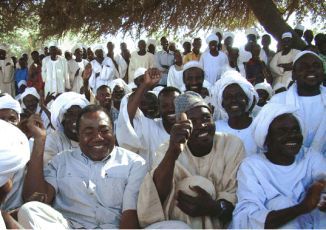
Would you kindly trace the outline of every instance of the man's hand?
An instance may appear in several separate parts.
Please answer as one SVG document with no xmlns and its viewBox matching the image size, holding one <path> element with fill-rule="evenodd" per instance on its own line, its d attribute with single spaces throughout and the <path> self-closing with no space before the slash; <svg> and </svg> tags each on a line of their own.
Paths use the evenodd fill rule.
<svg viewBox="0 0 326 230">
<path fill-rule="evenodd" d="M 293 63 L 292 62 L 290 63 L 284 63 L 278 64 L 278 66 L 284 68 L 284 71 L 291 71 L 293 68 Z"/>
<path fill-rule="evenodd" d="M 213 216 L 215 215 L 215 211 L 218 206 L 218 205 L 217 201 L 213 200 L 211 196 L 205 190 L 198 186 L 191 187 L 189 186 L 190 189 L 194 191 L 198 194 L 195 198 L 187 194 L 180 190 L 178 191 L 177 198 L 177 205 L 182 211 L 188 215 L 193 217 L 206 216 Z"/>
<path fill-rule="evenodd" d="M 46 131 L 44 127 L 43 122 L 39 114 L 34 114 L 29 117 L 27 122 L 27 126 L 29 133 L 33 136 L 35 140 L 38 139 L 40 139 L 45 140 L 46 136 Z"/>
<path fill-rule="evenodd" d="M 321 203 L 323 204 L 318 204 L 320 200 L 321 195 L 323 190 L 326 186 L 326 181 L 317 181 L 311 185 L 308 190 L 305 197 L 301 203 L 300 204 L 303 209 L 305 213 L 307 213 L 311 211 L 317 207 L 319 205 L 319 209 L 323 211 L 326 211 L 326 203 L 324 202 Z"/>
<path fill-rule="evenodd" d="M 90 78 L 92 71 L 92 67 L 91 63 L 88 63 L 85 67 L 85 68 L 82 74 L 82 77 L 84 81 L 88 81 L 89 77 Z"/>
<path fill-rule="evenodd" d="M 145 73 L 143 83 L 146 88 L 152 88 L 159 83 L 160 79 L 161 79 L 161 75 L 159 69 L 155 68 L 149 68 Z"/>
<path fill-rule="evenodd" d="M 48 106 L 47 105 L 50 101 L 55 99 L 54 93 L 55 94 L 53 91 L 52 93 L 48 92 L 45 98 L 43 103 L 40 103 L 44 105 L 44 106 Z"/>
<path fill-rule="evenodd" d="M 173 153 L 177 159 L 179 155 L 183 150 L 187 141 L 192 133 L 193 127 L 191 120 L 187 119 L 187 115 L 185 113 L 181 113 L 179 120 L 174 124 L 171 130 L 170 135 L 169 152 Z"/>
<path fill-rule="evenodd" d="M 75 74 L 75 76 L 76 78 L 79 74 L 80 69 L 79 67 Z"/>
</svg>

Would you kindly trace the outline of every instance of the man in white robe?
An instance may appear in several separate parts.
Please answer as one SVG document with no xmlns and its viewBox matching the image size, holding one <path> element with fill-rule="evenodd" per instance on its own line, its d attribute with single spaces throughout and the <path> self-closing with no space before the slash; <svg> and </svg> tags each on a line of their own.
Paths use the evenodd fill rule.
<svg viewBox="0 0 326 230">
<path fill-rule="evenodd" d="M 82 59 L 83 51 L 82 46 L 78 45 L 76 45 L 72 48 L 71 52 L 74 54 L 75 58 L 76 59 L 72 59 L 67 62 L 68 66 L 69 77 L 70 81 L 71 89 L 73 92 L 80 93 L 80 90 L 83 85 L 83 83 L 82 74 L 84 70 L 86 65 L 90 62 L 86 61 L 88 60 Z"/>
<path fill-rule="evenodd" d="M 15 95 L 15 88 L 14 69 L 14 65 L 11 59 L 6 57 L 7 52 L 7 48 L 3 45 L 1 45 L 0 48 L 0 92 L 5 93 L 7 93 L 14 97 Z"/>
<path fill-rule="evenodd" d="M 282 38 L 281 42 L 282 46 L 282 50 L 275 54 L 270 63 L 270 70 L 272 71 L 273 75 L 273 86 L 274 86 L 278 83 L 282 84 L 287 88 L 292 79 L 292 75 L 293 61 L 295 57 L 300 51 L 292 48 L 292 36 L 291 32 L 287 32 L 282 34 Z"/>
<path fill-rule="evenodd" d="M 65 58 L 58 55 L 58 49 L 55 45 L 51 46 L 49 50 L 50 52 L 50 56 L 45 57 L 42 61 L 42 78 L 45 84 L 44 89 L 44 95 L 47 95 L 49 93 L 56 93 L 54 94 L 62 93 L 66 91 L 71 89 L 71 85 L 70 85 L 68 68 L 66 59 Z"/>
<path fill-rule="evenodd" d="M 148 52 L 146 52 L 146 44 L 144 40 L 140 40 L 138 43 L 138 45 L 139 51 L 133 52 L 131 55 L 128 72 L 128 83 L 134 82 L 133 81 L 134 72 L 139 68 L 142 67 L 147 69 L 155 66 L 155 59 L 154 55 Z"/>
<path fill-rule="evenodd" d="M 298 108 L 299 117 L 303 120 L 304 135 L 305 137 L 304 146 L 308 148 L 313 148 L 318 152 L 326 153 L 326 89 L 322 85 L 324 79 L 323 64 L 320 58 L 317 54 L 310 51 L 302 51 L 294 58 L 293 71 L 292 77 L 295 82 L 287 91 L 276 94 L 271 98 L 270 102 L 281 103 L 281 104 L 292 105 Z"/>
<path fill-rule="evenodd" d="M 228 65 L 228 60 L 227 55 L 223 52 L 219 52 L 217 47 L 219 42 L 219 39 L 216 34 L 212 34 L 207 37 L 206 41 L 209 47 L 209 50 L 203 53 L 200 58 L 200 62 L 204 69 L 205 75 L 205 80 L 207 80 L 210 84 L 214 84 L 217 80 L 219 80 L 223 72 L 224 72 Z"/>
<path fill-rule="evenodd" d="M 153 166 L 152 171 L 147 174 L 141 187 L 138 200 L 138 216 L 141 227 L 145 227 L 154 223 L 169 220 L 179 220 L 184 222 L 193 228 L 225 228 L 232 215 L 232 211 L 236 201 L 236 173 L 239 165 L 244 155 L 244 149 L 241 141 L 237 138 L 227 134 L 215 133 L 215 127 L 209 107 L 203 100 L 200 95 L 192 91 L 188 91 L 183 94 L 178 96 L 175 100 L 176 113 L 178 120 L 173 127 L 171 132 L 170 141 L 160 146 L 156 153 Z"/>
</svg>

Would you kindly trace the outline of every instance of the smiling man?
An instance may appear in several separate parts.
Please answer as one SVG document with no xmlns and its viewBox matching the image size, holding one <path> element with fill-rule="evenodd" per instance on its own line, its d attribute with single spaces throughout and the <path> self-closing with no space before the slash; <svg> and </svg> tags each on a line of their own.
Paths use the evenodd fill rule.
<svg viewBox="0 0 326 230">
<path fill-rule="evenodd" d="M 271 102 L 279 103 L 289 105 L 293 105 L 299 109 L 298 114 L 299 118 L 303 120 L 303 133 L 305 137 L 304 146 L 307 147 L 312 147 L 321 152 L 326 153 L 326 89 L 322 85 L 323 81 L 325 78 L 322 61 L 318 55 L 310 51 L 303 51 L 298 53 L 293 62 L 293 72 L 292 77 L 295 82 L 288 90 L 288 91 L 277 94 L 272 97 Z"/>
<path fill-rule="evenodd" d="M 160 146 L 156 153 L 152 171 L 147 174 L 141 187 L 138 202 L 137 211 L 141 227 L 156 228 L 160 222 L 170 228 L 176 228 L 175 223 L 169 220 L 179 220 L 194 228 L 223 228 L 230 221 L 236 200 L 236 173 L 239 165 L 244 155 L 244 147 L 239 139 L 228 134 L 215 133 L 215 127 L 210 109 L 199 94 L 189 91 L 175 98 L 175 107 L 177 119 L 170 132 L 170 141 Z"/>
<path fill-rule="evenodd" d="M 24 187 L 24 200 L 29 199 L 34 193 L 43 194 L 45 204 L 36 201 L 25 204 L 18 213 L 19 222 L 26 228 L 32 229 L 65 228 L 107 229 L 126 228 L 131 229 L 139 227 L 136 211 L 137 198 L 140 185 L 146 172 L 146 168 L 144 160 L 136 154 L 115 146 L 115 141 L 112 123 L 106 110 L 100 106 L 94 105 L 89 105 L 82 110 L 77 119 L 77 127 L 79 143 L 79 147 L 73 150 L 65 151 L 55 157 L 43 171 L 43 153 L 46 135 L 38 116 L 34 116 L 29 119 L 28 128 L 35 138 L 35 142 L 29 168 L 27 172 Z M 52 204 L 53 208 L 47 204 Z"/>
</svg>

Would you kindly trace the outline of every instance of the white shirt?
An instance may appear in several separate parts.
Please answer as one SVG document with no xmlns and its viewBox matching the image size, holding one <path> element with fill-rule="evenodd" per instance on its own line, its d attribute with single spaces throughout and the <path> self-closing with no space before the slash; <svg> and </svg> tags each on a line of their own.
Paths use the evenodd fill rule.
<svg viewBox="0 0 326 230">
<path fill-rule="evenodd" d="M 146 168 L 144 160 L 136 154 L 116 146 L 110 154 L 110 155 L 101 161 L 93 161 L 83 154 L 79 148 L 73 151 L 66 151 L 54 157 L 49 163 L 44 172 L 45 180 L 53 186 L 56 192 L 56 197 L 52 206 L 61 213 L 69 221 L 72 228 L 119 228 L 120 220 L 122 212 L 126 210 L 136 210 L 138 193 L 142 180 L 146 173 Z"/>
<path fill-rule="evenodd" d="M 228 65 L 228 59 L 225 53 L 221 52 L 218 53 L 218 56 L 212 56 L 209 51 L 205 52 L 201 55 L 200 62 L 204 68 L 205 75 L 205 79 L 212 84 L 213 84 L 218 80 L 219 80 L 223 72 L 224 72 Z"/>
</svg>

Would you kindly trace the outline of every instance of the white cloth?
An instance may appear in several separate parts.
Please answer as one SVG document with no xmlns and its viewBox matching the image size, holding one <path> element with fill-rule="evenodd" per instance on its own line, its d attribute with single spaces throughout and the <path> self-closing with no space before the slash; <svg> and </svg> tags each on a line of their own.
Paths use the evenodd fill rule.
<svg viewBox="0 0 326 230">
<path fill-rule="evenodd" d="M 61 93 L 65 92 L 65 88 L 69 89 L 71 88 L 69 78 L 68 68 L 66 59 L 60 56 L 57 57 L 57 60 L 53 61 L 49 55 L 42 60 L 42 78 L 44 83 L 45 81 L 44 91 L 44 95 L 47 95 L 48 92 L 58 94 L 56 93 Z"/>
<path fill-rule="evenodd" d="M 252 135 L 253 127 L 253 123 L 249 124 L 251 125 L 244 129 L 234 129 L 230 127 L 227 121 L 222 120 L 218 120 L 215 124 L 216 124 L 216 132 L 219 132 L 231 134 L 238 137 L 242 142 L 245 148 L 246 157 L 247 156 L 257 153 L 258 152 L 258 148 L 254 140 Z"/>
<path fill-rule="evenodd" d="M 287 32 L 283 33 L 281 37 L 282 39 L 287 38 L 292 38 L 292 33 L 290 32 Z"/>
<path fill-rule="evenodd" d="M 245 67 L 244 63 L 247 63 L 252 57 L 252 56 L 251 52 L 245 50 L 245 47 L 240 47 L 239 50 L 238 67 L 242 76 L 246 76 Z M 267 64 L 268 62 L 268 60 L 265 52 L 262 48 L 259 55 L 260 59 L 261 60 Z"/>
<path fill-rule="evenodd" d="M 39 100 L 40 100 L 40 96 L 37 91 L 34 87 L 29 87 L 25 88 L 25 91 L 21 94 L 20 99 L 22 104 L 22 108 L 26 108 L 25 103 L 24 105 L 23 99 L 28 95 L 32 95 L 38 99 Z"/>
<path fill-rule="evenodd" d="M 206 43 L 209 45 L 210 42 L 213 41 L 217 41 L 215 42 L 219 43 L 219 37 L 214 33 L 210 34 L 206 39 Z"/>
<path fill-rule="evenodd" d="M 225 53 L 221 52 L 218 53 L 218 56 L 212 56 L 209 51 L 205 52 L 201 55 L 200 62 L 204 69 L 205 75 L 205 79 L 212 84 L 213 84 L 218 80 L 219 80 L 221 76 L 229 64 L 228 59 Z"/>
<path fill-rule="evenodd" d="M 276 117 L 277 117 L 283 114 L 290 113 L 296 116 L 295 112 L 298 110 L 295 107 L 290 105 L 286 106 L 284 104 L 272 103 L 270 102 L 265 105 L 254 120 L 252 126 L 252 134 L 255 141 L 258 147 L 262 150 L 264 149 L 265 140 L 269 130 L 270 125 Z M 302 128 L 302 124 L 300 119 L 298 118 L 299 123 Z"/>
<path fill-rule="evenodd" d="M 10 109 L 14 110 L 18 115 L 23 111 L 21 111 L 21 107 L 18 101 L 12 98 L 12 96 L 8 94 L 5 95 L 1 97 L 0 98 L 0 110 L 3 109 Z"/>
<path fill-rule="evenodd" d="M 274 88 L 277 83 L 280 83 L 286 86 L 287 88 L 288 84 L 292 81 L 292 71 L 284 71 L 284 69 L 285 68 L 277 66 L 280 64 L 291 63 L 293 62 L 295 57 L 300 51 L 295 49 L 291 49 L 291 50 L 288 54 L 284 55 L 282 55 L 282 51 L 279 52 L 275 54 L 270 63 L 270 70 L 272 71 L 274 79 L 273 84 Z"/>
<path fill-rule="evenodd" d="M 131 92 L 131 90 L 124 80 L 123 81 L 120 77 L 119 79 L 115 79 L 112 81 L 111 82 L 109 85 L 110 88 L 113 93 L 115 86 L 117 86 L 117 85 L 121 87 L 125 90 L 125 94 L 127 94 Z"/>
<path fill-rule="evenodd" d="M 143 56 L 139 55 L 138 54 L 137 52 L 133 52 L 131 55 L 128 71 L 128 83 L 130 83 L 134 81 L 134 73 L 137 68 L 142 67 L 147 69 L 155 66 L 155 56 L 152 54 L 148 52 L 144 55 Z"/>
<path fill-rule="evenodd" d="M 268 93 L 269 97 L 268 99 L 269 99 L 273 96 L 273 92 L 272 88 L 270 84 L 266 82 L 261 82 L 263 83 L 259 83 L 254 86 L 255 90 L 261 89 L 266 91 Z"/>
<path fill-rule="evenodd" d="M 12 60 L 9 58 L 4 59 L 6 60 L 0 60 L 0 91 L 3 93 L 7 93 L 13 96 L 14 98 L 15 94 L 15 90 L 14 85 L 15 81 L 14 76 L 14 66 Z"/>
<path fill-rule="evenodd" d="M 138 109 L 135 116 L 133 120 L 133 127 L 130 121 L 127 109 L 127 105 L 126 101 L 129 95 L 126 95 L 122 101 L 120 107 L 120 111 L 117 123 L 116 135 L 119 146 L 120 146 L 136 153 L 137 153 L 144 158 L 146 162 L 149 170 L 151 166 L 153 161 L 153 155 L 159 146 L 169 140 L 170 136 L 166 131 L 164 127 L 161 119 L 155 119 L 153 120 L 145 117 L 143 113 Z"/>
<path fill-rule="evenodd" d="M 98 228 L 118 228 L 120 223 L 121 213 L 127 210 L 136 210 L 138 193 L 141 183 L 146 172 L 145 162 L 141 157 L 136 154 L 119 147 L 114 147 L 109 156 L 101 161 L 93 161 L 84 154 L 79 149 L 63 152 L 52 159 L 44 170 L 44 176 L 46 181 L 55 189 L 56 193 L 53 208 L 61 212 L 64 217 L 70 221 L 71 228 L 85 228 L 89 229 Z"/>
<path fill-rule="evenodd" d="M 314 152 L 308 152 L 301 161 L 296 161 L 292 164 L 288 166 L 277 165 L 272 163 L 262 154 L 258 154 L 252 155 L 242 161 L 237 177 L 238 181 L 238 187 L 237 192 L 238 202 L 233 213 L 233 221 L 232 228 L 263 229 L 265 224 L 266 218 L 269 212 L 286 208 L 296 205 L 303 199 L 308 188 L 314 181 L 316 177 L 325 172 L 326 165 L 325 158 L 318 153 Z M 326 214 L 316 209 L 311 212 L 300 216 L 283 226 L 281 228 L 308 229 L 318 229 L 326 227 Z"/>
<path fill-rule="evenodd" d="M 126 75 L 128 68 L 128 64 L 123 57 L 120 54 L 115 57 L 115 60 L 118 65 L 118 69 L 120 78 L 124 78 Z"/>
<path fill-rule="evenodd" d="M 305 138 L 304 145 L 307 149 L 311 147 L 316 151 L 326 154 L 326 92 L 326 88 L 320 85 L 321 94 L 313 97 L 307 97 L 299 96 L 297 92 L 297 85 L 295 82 L 287 91 L 275 95 L 271 98 L 270 102 L 285 104 L 287 106 L 293 105 L 298 109 L 297 116 L 302 120 L 303 124 L 303 134 Z"/>
<path fill-rule="evenodd" d="M 294 56 L 293 64 L 303 56 L 307 54 L 309 54 L 313 55 L 322 61 L 323 61 L 319 55 L 312 51 L 308 50 L 303 50 L 305 51 L 302 51 L 296 54 L 295 58 Z"/>
<path fill-rule="evenodd" d="M 68 66 L 69 78 L 71 87 L 72 87 L 71 89 L 73 92 L 80 93 L 80 89 L 83 85 L 83 83 L 82 74 L 85 68 L 85 67 L 88 63 L 88 61 L 84 59 L 83 58 L 81 62 L 78 62 L 74 59 L 72 59 L 67 62 Z M 78 70 L 78 74 L 76 76 L 76 74 Z"/>
<path fill-rule="evenodd" d="M 30 157 L 29 144 L 26 136 L 16 127 L 0 119 L 0 130 L 2 130 L 0 133 L 0 140 L 2 140 L 0 146 L 0 187 L 4 185 L 14 174 L 16 172 L 21 169 L 25 167 L 26 163 L 29 161 Z"/>
<path fill-rule="evenodd" d="M 180 89 L 184 86 L 183 79 L 183 71 L 182 67 L 174 65 L 172 66 L 171 66 L 168 73 L 167 82 L 167 86 L 171 86 Z"/>
<path fill-rule="evenodd" d="M 69 108 L 75 105 L 76 105 L 82 108 L 86 107 L 89 103 L 85 96 L 74 92 L 65 92 L 55 99 L 51 106 L 50 113 L 51 111 L 51 122 L 53 126 L 56 130 L 63 131 L 62 120 L 65 113 Z"/>
</svg>

